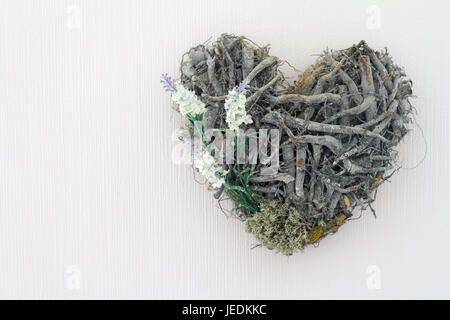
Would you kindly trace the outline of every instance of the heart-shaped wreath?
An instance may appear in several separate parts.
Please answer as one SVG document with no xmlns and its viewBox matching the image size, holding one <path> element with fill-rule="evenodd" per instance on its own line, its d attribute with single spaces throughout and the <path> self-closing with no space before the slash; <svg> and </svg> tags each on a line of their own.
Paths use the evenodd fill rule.
<svg viewBox="0 0 450 320">
<path fill-rule="evenodd" d="M 326 236 L 335 232 L 352 216 L 351 212 L 357 207 L 374 211 L 371 205 L 376 196 L 377 188 L 397 171 L 395 147 L 408 131 L 412 107 L 408 100 L 412 93 L 412 82 L 405 78 L 403 70 L 394 64 L 387 50 L 380 52 L 374 51 L 363 41 L 347 49 L 336 51 L 326 50 L 309 69 L 302 73 L 294 84 L 288 84 L 279 68 L 284 62 L 269 54 L 268 48 L 259 46 L 247 38 L 224 34 L 216 42 L 191 48 L 183 57 L 180 68 L 181 76 L 177 82 L 165 74 L 161 80 L 165 89 L 170 92 L 179 112 L 189 120 L 189 133 L 180 138 L 193 147 L 193 163 L 196 170 L 206 178 L 217 199 L 230 198 L 235 205 L 231 213 L 246 222 L 246 230 L 265 246 L 286 255 L 290 255 L 308 245 L 317 243 Z"/>
</svg>

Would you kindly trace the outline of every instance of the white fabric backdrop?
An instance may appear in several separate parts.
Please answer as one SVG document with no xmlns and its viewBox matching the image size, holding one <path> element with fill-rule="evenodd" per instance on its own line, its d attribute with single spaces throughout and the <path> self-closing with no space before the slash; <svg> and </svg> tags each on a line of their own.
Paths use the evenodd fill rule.
<svg viewBox="0 0 450 320">
<path fill-rule="evenodd" d="M 217 1 L 72 0 L 36 1 L 1 0 L 0 5 L 0 298 L 396 298 L 450 298 L 449 216 L 448 199 L 450 178 L 448 164 L 450 46 L 448 40 L 450 3 L 446 1 L 301 1 L 239 0 Z M 271 44 L 273 54 L 285 59 L 303 71 L 325 47 L 340 49 L 364 39 L 375 48 L 388 47 L 396 62 L 405 67 L 414 84 L 419 119 L 429 146 L 427 158 L 417 169 L 400 171 L 391 182 L 381 188 L 376 203 L 377 221 L 367 212 L 357 221 L 346 225 L 339 233 L 320 244 L 288 259 L 262 248 L 250 250 L 256 241 L 244 232 L 244 225 L 223 215 L 205 187 L 194 182 L 189 167 L 171 163 L 172 133 L 179 125 L 179 116 L 171 110 L 169 97 L 160 87 L 159 76 L 163 71 L 176 75 L 180 56 L 189 48 L 223 32 L 245 35 L 261 44 Z M 399 148 L 405 167 L 412 167 L 422 159 L 425 148 L 419 129 L 415 130 Z"/>
</svg>

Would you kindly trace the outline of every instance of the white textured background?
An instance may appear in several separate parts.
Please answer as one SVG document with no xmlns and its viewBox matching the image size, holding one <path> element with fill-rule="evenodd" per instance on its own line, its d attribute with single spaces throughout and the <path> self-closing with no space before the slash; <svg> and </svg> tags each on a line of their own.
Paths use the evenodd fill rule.
<svg viewBox="0 0 450 320">
<path fill-rule="evenodd" d="M 449 148 L 450 100 L 450 45 L 448 41 L 450 26 L 450 1 L 286 1 L 276 0 L 216 1 L 72 0 L 36 1 L 0 0 L 0 298 L 450 298 Z M 423 128 L 429 147 L 426 160 L 416 170 L 403 170 L 389 183 L 382 187 L 375 205 L 379 217 L 376 221 L 368 212 L 358 221 L 348 224 L 337 234 L 320 245 L 288 259 L 264 249 L 249 250 L 256 242 L 244 232 L 244 225 L 221 214 L 211 194 L 192 180 L 192 172 L 188 167 L 171 163 L 172 131 L 179 126 L 179 116 L 171 110 L 169 97 L 160 87 L 159 76 L 163 71 L 176 75 L 180 56 L 189 48 L 223 32 L 246 35 L 260 44 L 271 44 L 273 54 L 287 60 L 303 71 L 325 47 L 342 49 L 364 38 L 374 48 L 388 47 L 396 62 L 403 65 L 414 82 L 419 122 Z M 417 128 L 399 148 L 405 167 L 412 167 L 420 160 L 425 150 L 420 132 Z"/>
</svg>

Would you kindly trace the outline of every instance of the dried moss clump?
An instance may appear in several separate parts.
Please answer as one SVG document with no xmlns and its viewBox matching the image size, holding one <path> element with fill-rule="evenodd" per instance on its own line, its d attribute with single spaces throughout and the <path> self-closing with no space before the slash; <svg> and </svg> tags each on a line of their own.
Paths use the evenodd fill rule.
<svg viewBox="0 0 450 320">
<path fill-rule="evenodd" d="M 270 249 L 274 249 L 285 255 L 290 255 L 299 250 L 303 250 L 305 246 L 309 244 L 308 234 L 313 227 L 313 225 L 305 221 L 297 210 L 292 207 L 288 207 L 276 200 L 262 200 L 260 204 L 260 212 L 255 214 L 250 218 L 246 220 L 246 231 L 252 234 L 265 246 Z"/>
<path fill-rule="evenodd" d="M 261 210 L 246 220 L 246 231 L 254 235 L 257 240 L 263 245 L 270 249 L 274 249 L 280 253 L 289 256 L 299 250 L 303 250 L 308 245 L 315 244 L 327 236 L 338 231 L 339 228 L 344 225 L 346 221 L 351 215 L 342 214 L 326 221 L 322 220 L 316 225 L 306 221 L 298 211 L 294 207 L 286 205 L 277 200 L 271 200 L 261 199 L 260 206 Z"/>
</svg>

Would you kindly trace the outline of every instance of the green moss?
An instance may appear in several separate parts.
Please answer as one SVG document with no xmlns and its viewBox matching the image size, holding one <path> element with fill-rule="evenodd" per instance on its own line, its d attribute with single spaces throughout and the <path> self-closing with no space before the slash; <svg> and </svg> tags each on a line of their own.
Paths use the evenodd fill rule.
<svg viewBox="0 0 450 320">
<path fill-rule="evenodd" d="M 260 202 L 259 204 L 260 210 L 251 217 L 246 220 L 246 231 L 254 235 L 257 240 L 263 245 L 270 249 L 274 249 L 278 252 L 287 256 L 291 255 L 297 251 L 301 251 L 308 245 L 315 244 L 327 236 L 336 232 L 346 222 L 347 216 L 341 215 L 328 220 L 322 220 L 317 224 L 313 224 L 306 221 L 294 207 L 289 207 L 277 200 L 267 200 L 259 197 Z"/>
<path fill-rule="evenodd" d="M 300 214 L 295 208 L 286 206 L 277 200 L 262 200 L 260 203 L 260 211 L 255 214 L 250 218 L 246 220 L 246 231 L 252 234 L 265 246 L 270 249 L 274 249 L 279 252 L 285 255 L 290 255 L 299 250 L 303 250 L 306 245 L 309 244 L 308 235 L 313 226 L 304 220 Z"/>
</svg>

